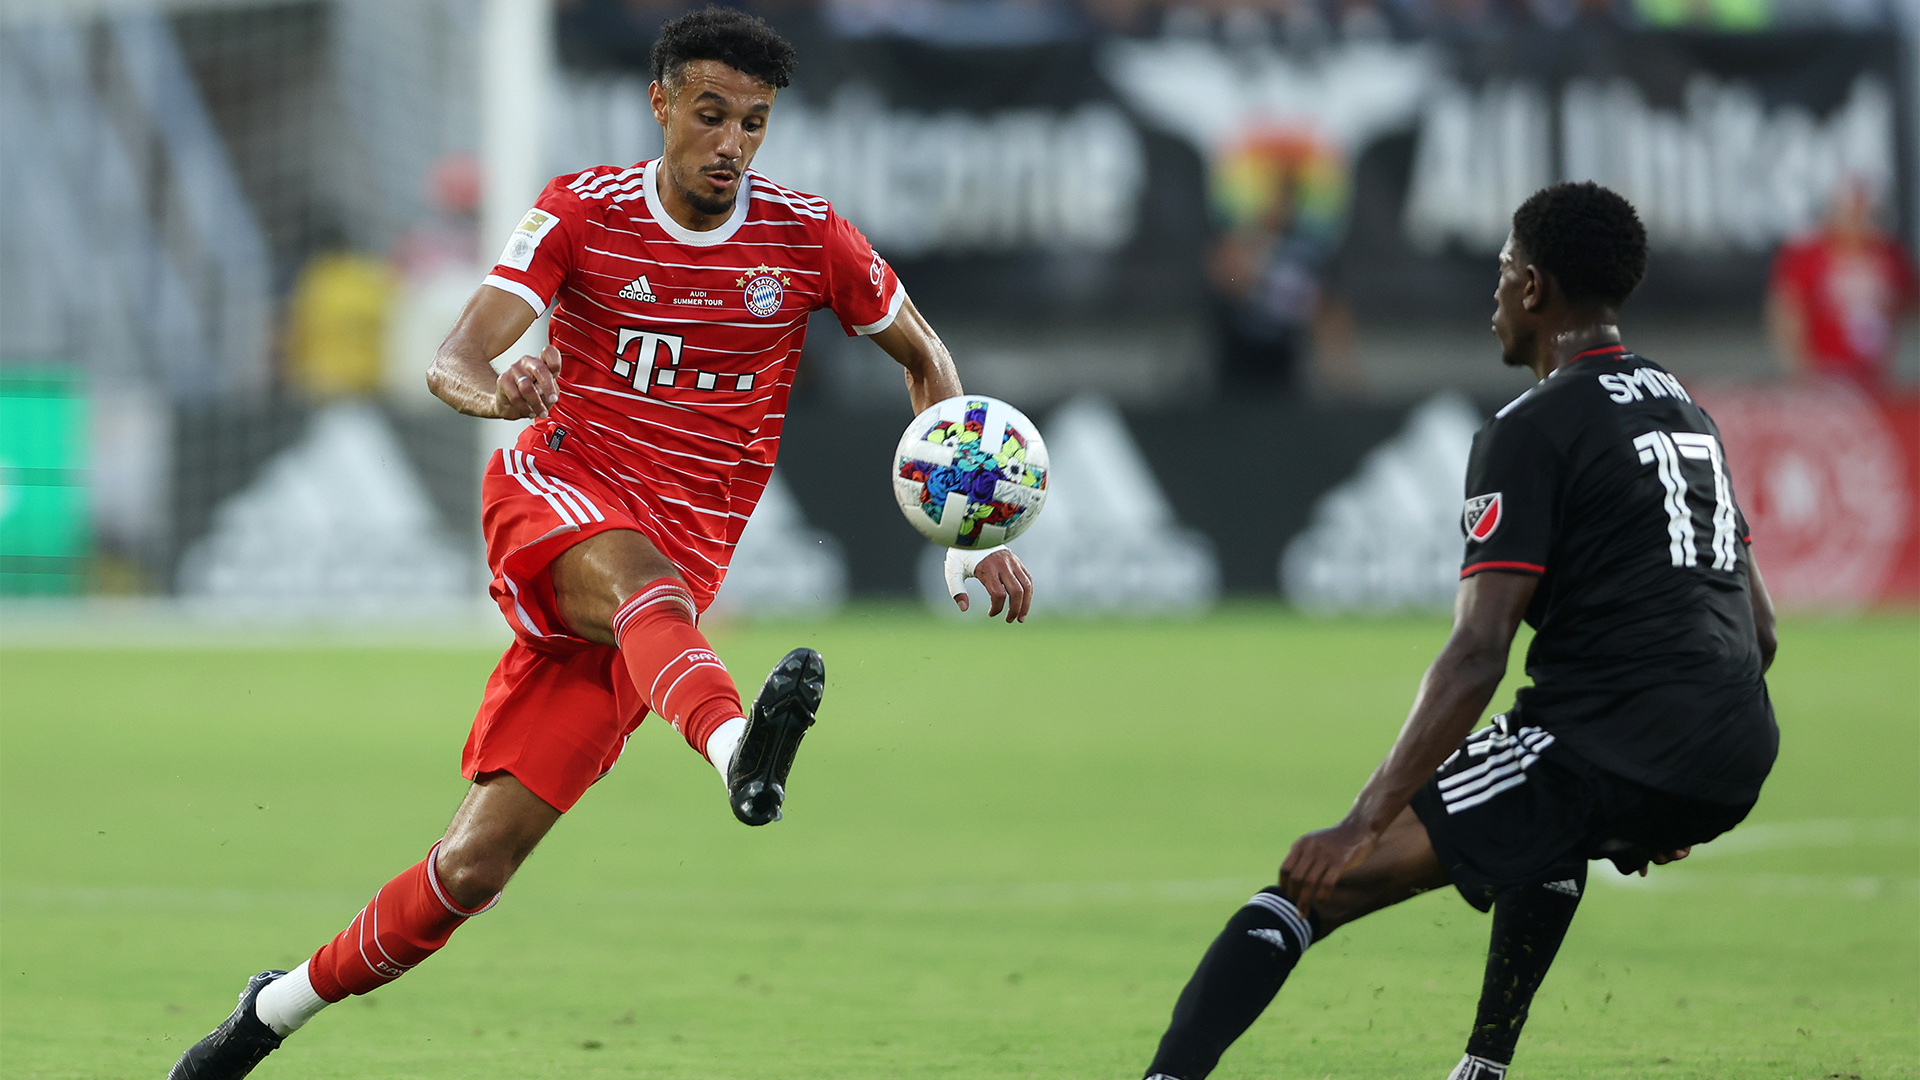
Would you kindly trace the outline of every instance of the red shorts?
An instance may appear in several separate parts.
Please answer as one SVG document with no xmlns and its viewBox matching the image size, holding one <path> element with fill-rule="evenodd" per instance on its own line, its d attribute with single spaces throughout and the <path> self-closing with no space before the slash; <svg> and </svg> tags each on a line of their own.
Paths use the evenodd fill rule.
<svg viewBox="0 0 1920 1080">
<path fill-rule="evenodd" d="M 533 648 L 518 639 L 510 644 L 488 681 L 485 695 L 463 752 L 462 773 L 470 779 L 497 772 L 508 772 L 544 801 L 563 812 L 570 810 L 587 789 L 617 763 L 628 738 L 648 713 L 630 680 L 622 657 L 615 648 L 588 644 L 550 649 Z"/>
<path fill-rule="evenodd" d="M 575 544 L 601 532 L 622 528 L 640 532 L 658 544 L 659 523 L 633 500 L 625 499 L 565 454 L 534 454 L 538 442 L 522 437 L 521 446 L 494 454 L 484 476 L 482 522 L 492 580 L 490 591 L 517 636 L 491 675 L 463 754 L 462 772 L 469 778 L 505 771 L 562 813 L 617 762 L 627 738 L 644 719 L 648 707 L 632 684 L 620 651 L 573 636 L 559 615 L 549 568 L 554 559 Z"/>
</svg>

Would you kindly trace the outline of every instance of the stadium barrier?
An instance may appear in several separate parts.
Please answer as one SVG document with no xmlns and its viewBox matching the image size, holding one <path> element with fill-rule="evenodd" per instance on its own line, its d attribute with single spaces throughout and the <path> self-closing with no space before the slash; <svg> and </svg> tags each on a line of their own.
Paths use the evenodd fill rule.
<svg viewBox="0 0 1920 1080">
<path fill-rule="evenodd" d="M 1192 612 L 1224 595 L 1275 595 L 1315 611 L 1445 609 L 1457 582 L 1461 483 L 1473 432 L 1500 402 L 1444 393 L 1417 403 L 1324 405 L 1295 400 L 1239 401 L 1160 409 L 1124 409 L 1090 396 L 1037 412 L 1055 461 L 1053 504 L 1018 547 L 1049 586 L 1041 608 L 1095 615 Z M 261 410 L 196 410 L 175 418 L 169 545 L 155 577 L 180 596 L 241 607 L 290 604 L 308 610 L 458 602 L 481 592 L 475 442 L 484 422 L 341 403 L 313 410 L 285 402 Z M 1834 609 L 1920 602 L 1920 398 L 1910 393 L 1871 398 L 1845 386 L 1705 385 L 1694 390 L 1721 425 L 1732 477 L 1772 592 L 1783 607 Z M 904 417 L 901 408 L 849 408 L 803 392 L 789 414 L 776 487 L 744 538 L 721 610 L 794 616 L 835 609 L 848 595 L 940 595 L 936 557 L 900 516 L 883 472 Z M 0 381 L 0 430 L 16 443 L 0 537 L 5 592 L 12 595 L 98 591 L 80 427 L 88 405 L 69 380 Z"/>
<path fill-rule="evenodd" d="M 1325 610 L 1446 609 L 1458 582 L 1462 480 L 1473 431 L 1503 402 L 1444 394 L 1412 404 L 1314 405 L 1302 402 L 1225 402 L 1176 409 L 1115 411 L 1170 511 L 1169 526 L 1197 535 L 1217 567 L 1218 590 L 1231 595 L 1284 595 L 1306 608 Z M 1736 492 L 1751 525 L 1756 555 L 1776 601 L 1785 608 L 1830 610 L 1920 603 L 1920 397 L 1908 392 L 1875 399 L 1839 386 L 1708 386 L 1696 391 L 1722 428 Z M 836 537 L 849 556 L 850 587 L 855 593 L 890 594 L 925 590 L 920 539 L 902 521 L 876 471 L 872 484 L 846 475 L 846 461 L 885 460 L 900 427 L 899 411 L 810 407 L 804 402 L 792 411 L 780 466 L 809 522 Z M 1103 549 L 1083 542 L 1081 576 L 1113 580 L 1113 596 L 1076 598 L 1070 606 L 1083 611 L 1122 612 L 1135 560 L 1100 565 Z M 1037 412 L 1043 434 L 1053 440 L 1062 410 Z M 1167 610 L 1149 594 L 1140 607 Z"/>
</svg>

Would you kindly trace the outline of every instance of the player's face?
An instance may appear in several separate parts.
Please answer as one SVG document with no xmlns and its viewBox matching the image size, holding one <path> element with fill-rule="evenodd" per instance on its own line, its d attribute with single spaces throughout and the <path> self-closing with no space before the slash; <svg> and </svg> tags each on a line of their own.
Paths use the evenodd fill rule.
<svg viewBox="0 0 1920 1080">
<path fill-rule="evenodd" d="M 667 180 L 694 210 L 705 215 L 726 215 L 733 209 L 744 174 L 763 140 L 776 89 L 718 60 L 694 60 L 684 65 L 671 94 L 657 82 L 650 88 L 655 117 L 664 130 L 663 162 Z"/>
<path fill-rule="evenodd" d="M 1496 308 L 1492 321 L 1492 328 L 1501 345 L 1503 362 L 1509 366 L 1524 367 L 1529 365 L 1535 335 L 1532 314 L 1528 309 L 1529 293 L 1534 278 L 1510 234 L 1499 255 L 1499 275 L 1495 293 Z"/>
</svg>

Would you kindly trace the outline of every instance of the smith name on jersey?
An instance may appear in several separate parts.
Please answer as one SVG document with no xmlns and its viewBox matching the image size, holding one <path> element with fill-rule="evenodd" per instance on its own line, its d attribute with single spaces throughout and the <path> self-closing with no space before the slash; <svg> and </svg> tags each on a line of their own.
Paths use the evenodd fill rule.
<svg viewBox="0 0 1920 1080">
<path fill-rule="evenodd" d="M 552 180 L 515 231 L 485 283 L 520 296 L 537 312 L 551 311 L 549 338 L 562 354 L 558 404 L 522 441 L 522 449 L 570 454 L 668 529 L 654 539 L 704 597 L 717 589 L 742 528 L 770 478 L 792 381 L 811 312 L 831 307 L 849 334 L 873 334 L 889 327 L 907 297 L 898 279 L 863 236 L 824 200 L 787 189 L 750 170 L 743 178 L 733 213 L 718 229 L 688 231 L 669 216 L 657 197 L 655 161 L 626 168 L 599 167 Z"/>
<path fill-rule="evenodd" d="M 1462 525 L 1467 541 L 1462 577 L 1490 570 L 1534 574 L 1542 578 L 1525 618 L 1537 630 L 1526 661 L 1532 684 L 1517 694 L 1518 713 L 1602 768 L 1663 791 L 1728 803 L 1752 800 L 1775 757 L 1778 735 L 1762 672 L 1743 550 L 1749 539 L 1716 426 L 1671 373 L 1617 345 L 1584 352 L 1503 409 L 1476 435 L 1470 460 Z"/>
</svg>

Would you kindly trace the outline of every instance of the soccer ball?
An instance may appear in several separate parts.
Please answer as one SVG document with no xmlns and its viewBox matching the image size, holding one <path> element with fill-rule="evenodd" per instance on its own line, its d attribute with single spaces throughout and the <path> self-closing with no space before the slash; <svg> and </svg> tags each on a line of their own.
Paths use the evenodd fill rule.
<svg viewBox="0 0 1920 1080">
<path fill-rule="evenodd" d="M 899 507 L 916 529 L 929 539 L 952 548 L 985 548 L 1009 542 L 1032 525 L 1046 500 L 1049 466 L 1047 451 L 1034 424 L 1016 408 L 1002 401 L 980 395 L 962 395 L 937 403 L 918 415 L 903 434 L 894 457 L 893 484 Z"/>
</svg>

